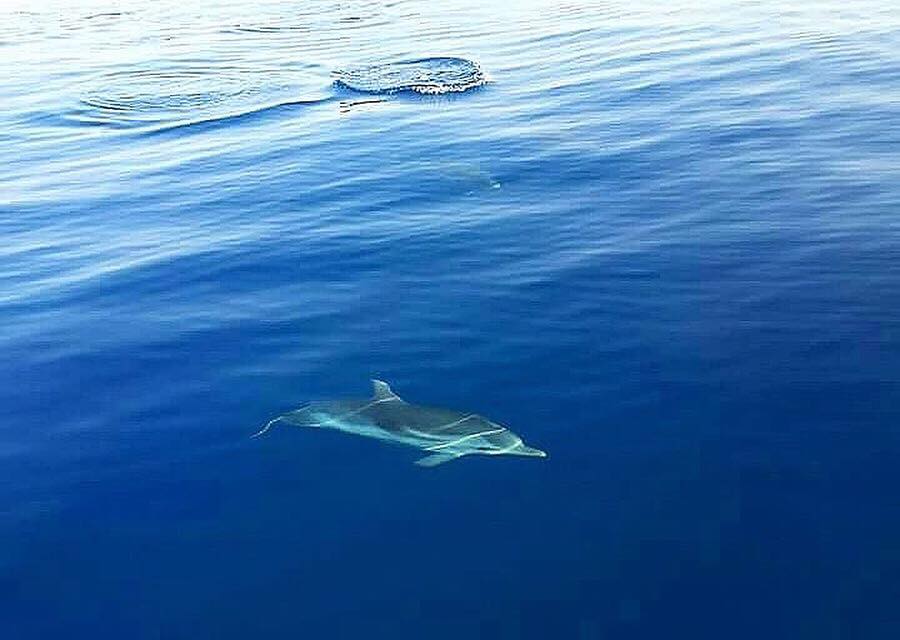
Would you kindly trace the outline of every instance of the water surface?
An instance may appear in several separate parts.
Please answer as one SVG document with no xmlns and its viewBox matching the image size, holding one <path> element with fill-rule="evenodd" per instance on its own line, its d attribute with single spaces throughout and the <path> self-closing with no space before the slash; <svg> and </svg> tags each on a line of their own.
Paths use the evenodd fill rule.
<svg viewBox="0 0 900 640">
<path fill-rule="evenodd" d="M 896 638 L 900 630 L 900 505 L 896 497 L 900 415 L 900 16 L 892 2 L 570 2 L 480 3 L 472 1 L 82 2 L 6 3 L 0 11 L 0 445 L 0 634 L 4 638 L 686 638 Z M 551 454 L 547 459 L 470 458 L 427 470 L 412 465 L 417 453 L 335 433 L 280 430 L 249 439 L 269 419 L 315 399 L 366 395 L 373 376 L 419 402 L 487 415 Z M 443 96 L 335 82 L 342 70 L 376 69 L 375 81 L 406 77 L 410 61 L 459 59 L 477 65 L 490 82 Z"/>
</svg>

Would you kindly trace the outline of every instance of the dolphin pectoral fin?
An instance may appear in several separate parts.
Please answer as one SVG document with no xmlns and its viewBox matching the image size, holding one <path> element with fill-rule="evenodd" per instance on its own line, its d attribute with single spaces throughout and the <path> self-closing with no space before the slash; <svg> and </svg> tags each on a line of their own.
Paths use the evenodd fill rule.
<svg viewBox="0 0 900 640">
<path fill-rule="evenodd" d="M 434 467 L 458 458 L 462 456 L 458 454 L 448 453 L 437 453 L 423 457 L 415 462 L 416 465 L 424 467 Z"/>
</svg>

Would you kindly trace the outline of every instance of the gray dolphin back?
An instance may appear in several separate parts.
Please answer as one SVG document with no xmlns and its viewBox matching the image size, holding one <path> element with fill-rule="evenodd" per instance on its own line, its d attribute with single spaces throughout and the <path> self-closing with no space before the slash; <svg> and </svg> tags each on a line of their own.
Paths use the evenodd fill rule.
<svg viewBox="0 0 900 640">
<path fill-rule="evenodd" d="M 327 428 L 413 447 L 429 454 L 415 462 L 418 466 L 433 467 L 469 454 L 546 457 L 544 452 L 525 445 L 521 438 L 510 430 L 479 415 L 440 408 L 410 404 L 401 399 L 385 381 L 373 380 L 373 396 L 368 399 L 338 400 L 314 402 L 272 420 L 258 435 L 264 433 L 276 422 L 302 427 Z"/>
</svg>

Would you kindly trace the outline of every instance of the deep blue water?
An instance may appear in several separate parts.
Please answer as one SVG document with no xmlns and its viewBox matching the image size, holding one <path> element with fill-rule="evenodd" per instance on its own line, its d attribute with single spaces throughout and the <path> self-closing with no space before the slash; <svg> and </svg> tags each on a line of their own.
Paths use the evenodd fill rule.
<svg viewBox="0 0 900 640">
<path fill-rule="evenodd" d="M 900 15 L 894 2 L 428 2 L 422 1 L 164 2 L 5 3 L 0 13 L 0 636 L 5 640 L 44 638 L 738 638 L 893 639 L 900 636 L 900 83 Z M 420 453 L 334 432 L 279 428 L 256 440 L 248 437 L 272 417 L 315 399 L 366 395 L 377 376 L 410 400 L 485 414 L 549 453 L 548 459 L 472 456 L 430 470 L 411 465 Z M 490 82 L 453 95 L 363 94 L 333 81 L 335 70 L 455 56 L 478 63 Z"/>
</svg>

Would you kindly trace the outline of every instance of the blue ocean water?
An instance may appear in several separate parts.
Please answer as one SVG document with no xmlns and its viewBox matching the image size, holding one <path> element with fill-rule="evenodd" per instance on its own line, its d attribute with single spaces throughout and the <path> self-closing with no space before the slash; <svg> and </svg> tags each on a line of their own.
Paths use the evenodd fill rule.
<svg viewBox="0 0 900 640">
<path fill-rule="evenodd" d="M 893 1 L 530 2 L 316 0 L 272 2 L 90 2 L 4 3 L 0 11 L 0 635 L 5 640 L 44 638 L 739 638 L 892 639 L 900 636 L 900 472 L 900 13 Z M 545 459 L 470 456 L 429 470 L 412 465 L 420 453 L 338 433 L 279 428 L 256 440 L 248 437 L 268 420 L 314 399 L 367 395 L 376 376 L 413 401 L 480 413 L 507 425 L 550 456 Z M 380 79 L 408 81 L 408 60 L 440 66 L 447 57 L 476 63 L 488 82 L 456 93 L 378 92 Z M 335 82 L 335 72 L 371 66 L 381 75 L 362 92 Z"/>
</svg>

